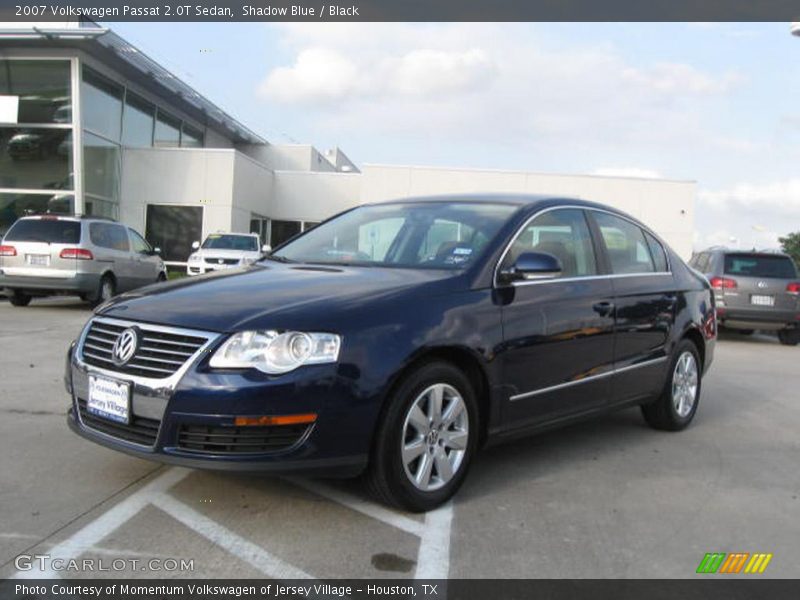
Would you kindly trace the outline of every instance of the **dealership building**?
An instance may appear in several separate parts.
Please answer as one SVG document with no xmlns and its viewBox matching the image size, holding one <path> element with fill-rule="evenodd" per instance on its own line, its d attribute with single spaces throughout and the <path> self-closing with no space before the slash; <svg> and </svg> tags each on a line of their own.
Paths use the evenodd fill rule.
<svg viewBox="0 0 800 600">
<path fill-rule="evenodd" d="M 646 222 L 686 258 L 691 254 L 694 213 L 695 183 L 690 181 L 537 173 L 533 172 L 355 164 L 339 149 L 320 152 L 311 145 L 270 143 L 109 29 L 88 23 L 0 24 L 0 235 L 19 217 L 33 211 L 111 216 L 143 232 L 152 245 L 161 247 L 167 261 L 181 263 L 187 259 L 192 242 L 217 231 L 257 232 L 265 243 L 276 245 L 337 212 L 362 203 L 406 196 L 451 193 L 521 192 L 587 198 L 619 207 Z"/>
</svg>

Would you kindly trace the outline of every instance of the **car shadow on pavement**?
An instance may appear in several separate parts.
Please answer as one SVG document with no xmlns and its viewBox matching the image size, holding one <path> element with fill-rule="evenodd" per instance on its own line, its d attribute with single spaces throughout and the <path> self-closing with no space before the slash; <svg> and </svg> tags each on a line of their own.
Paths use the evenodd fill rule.
<svg viewBox="0 0 800 600">
<path fill-rule="evenodd" d="M 735 330 L 720 328 L 718 334 L 718 341 L 724 343 L 730 342 L 739 343 L 750 343 L 773 344 L 779 344 L 777 336 L 773 333 L 757 331 L 750 334 L 745 334 Z"/>
</svg>

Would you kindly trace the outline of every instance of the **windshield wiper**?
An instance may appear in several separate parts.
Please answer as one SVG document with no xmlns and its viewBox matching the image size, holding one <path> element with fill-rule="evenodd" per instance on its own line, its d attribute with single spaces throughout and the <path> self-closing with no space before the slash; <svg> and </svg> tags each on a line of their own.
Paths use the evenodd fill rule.
<svg viewBox="0 0 800 600">
<path fill-rule="evenodd" d="M 292 263 L 297 262 L 282 256 L 273 255 L 269 255 L 265 257 L 265 259 L 281 263 Z"/>
</svg>

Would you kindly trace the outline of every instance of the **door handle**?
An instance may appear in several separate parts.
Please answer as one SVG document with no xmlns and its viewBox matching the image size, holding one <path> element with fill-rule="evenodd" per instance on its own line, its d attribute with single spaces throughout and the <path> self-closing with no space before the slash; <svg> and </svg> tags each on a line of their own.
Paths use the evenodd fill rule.
<svg viewBox="0 0 800 600">
<path fill-rule="evenodd" d="M 603 302 L 598 302 L 593 305 L 593 310 L 601 316 L 608 316 L 612 314 L 615 307 L 613 303 L 608 301 L 601 301 Z"/>
</svg>

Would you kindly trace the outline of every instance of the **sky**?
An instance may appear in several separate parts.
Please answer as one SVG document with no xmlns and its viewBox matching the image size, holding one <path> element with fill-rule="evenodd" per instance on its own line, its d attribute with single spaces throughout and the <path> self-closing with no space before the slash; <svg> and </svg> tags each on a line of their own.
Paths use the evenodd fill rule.
<svg viewBox="0 0 800 600">
<path fill-rule="evenodd" d="M 483 23 L 112 23 L 110 27 L 272 143 L 310 143 L 324 150 L 338 145 L 358 164 L 400 164 L 653 177 L 697 181 L 695 249 L 717 244 L 746 248 L 778 247 L 778 237 L 800 228 L 800 38 L 790 36 L 788 23 L 617 23 L 505 24 Z"/>
</svg>

